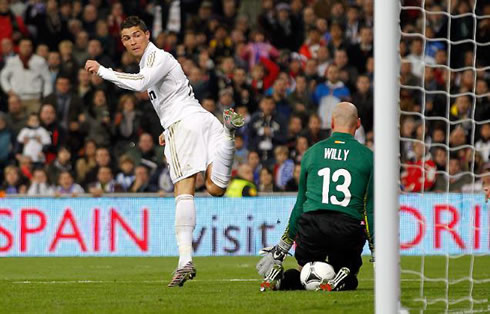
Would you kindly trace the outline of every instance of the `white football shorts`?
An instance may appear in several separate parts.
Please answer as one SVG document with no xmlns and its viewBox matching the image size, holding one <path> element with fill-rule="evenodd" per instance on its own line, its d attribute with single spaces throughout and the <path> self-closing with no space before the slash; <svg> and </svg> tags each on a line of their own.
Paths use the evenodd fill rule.
<svg viewBox="0 0 490 314">
<path fill-rule="evenodd" d="M 169 167 L 171 180 L 174 184 L 179 181 L 200 172 L 206 171 L 208 165 L 214 160 L 214 156 L 217 148 L 221 144 L 224 131 L 223 126 L 213 114 L 207 113 L 195 113 L 183 119 L 172 124 L 164 133 L 166 142 L 164 153 Z"/>
</svg>

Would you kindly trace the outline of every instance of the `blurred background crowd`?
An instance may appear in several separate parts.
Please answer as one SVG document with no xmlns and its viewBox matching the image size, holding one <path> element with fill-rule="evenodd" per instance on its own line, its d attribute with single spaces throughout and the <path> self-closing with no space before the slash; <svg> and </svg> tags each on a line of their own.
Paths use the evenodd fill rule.
<svg viewBox="0 0 490 314">
<path fill-rule="evenodd" d="M 165 0 L 161 1 L 97 0 L 0 0 L 0 80 L 1 86 L 0 113 L 0 188 L 5 194 L 54 195 L 102 194 L 120 192 L 150 192 L 171 193 L 173 189 L 158 137 L 163 131 L 146 92 L 134 93 L 120 89 L 83 69 L 86 59 L 93 59 L 118 71 L 133 73 L 139 72 L 138 62 L 124 50 L 119 36 L 121 22 L 128 16 L 137 15 L 146 22 L 156 46 L 174 55 L 182 66 L 201 105 L 221 120 L 223 109 L 231 107 L 245 117 L 246 125 L 239 130 L 236 139 L 236 157 L 233 174 L 241 189 L 230 191 L 229 196 L 256 195 L 261 192 L 297 191 L 301 158 L 309 147 L 329 136 L 331 111 L 338 101 L 351 101 L 357 106 L 362 124 L 355 138 L 369 147 L 373 148 L 373 0 Z M 468 39 L 481 43 L 490 42 L 490 19 L 471 17 L 475 0 L 449 0 L 425 0 L 425 9 L 435 14 L 423 14 L 419 9 L 403 10 L 401 16 L 402 37 L 400 48 L 402 58 L 401 77 L 401 189 L 409 192 L 473 190 L 488 165 L 490 150 L 490 95 L 488 91 L 490 57 L 490 46 L 466 42 L 453 44 L 437 39 L 450 37 L 453 42 Z M 490 15 L 490 4 L 479 0 L 475 12 L 480 15 Z M 421 0 L 404 0 L 403 5 L 420 6 Z M 204 191 L 204 179 L 199 175 L 197 191 Z M 450 19 L 440 11 L 462 16 Z M 415 34 L 422 34 L 431 40 L 425 41 Z"/>
</svg>

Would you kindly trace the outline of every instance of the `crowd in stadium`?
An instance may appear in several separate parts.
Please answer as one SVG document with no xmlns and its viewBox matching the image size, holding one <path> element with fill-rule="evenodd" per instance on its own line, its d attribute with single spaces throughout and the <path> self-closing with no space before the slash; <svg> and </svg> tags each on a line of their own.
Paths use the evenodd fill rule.
<svg viewBox="0 0 490 314">
<path fill-rule="evenodd" d="M 121 72 L 138 73 L 138 63 L 122 46 L 119 32 L 121 23 L 127 16 L 137 15 L 147 23 L 156 46 L 174 55 L 190 80 L 195 96 L 206 109 L 222 120 L 223 109 L 231 107 L 245 117 L 247 124 L 237 132 L 234 175 L 249 182 L 259 192 L 297 191 L 301 158 L 308 148 L 329 135 L 332 107 L 340 101 L 350 101 L 357 106 L 362 125 L 356 134 L 358 141 L 373 148 L 373 0 L 192 0 L 168 1 L 36 0 L 30 1 L 0 0 L 1 91 L 0 114 L 0 176 L 4 179 L 0 189 L 6 194 L 53 195 L 103 194 L 117 192 L 150 192 L 171 193 L 173 189 L 158 138 L 163 130 L 146 93 L 129 93 L 84 70 L 85 61 L 91 59 Z M 453 46 L 450 54 L 447 41 L 425 41 L 409 35 L 402 37 L 400 48 L 402 63 L 400 76 L 402 113 L 400 122 L 402 171 L 401 182 L 402 190 L 415 192 L 424 190 L 460 192 L 473 185 L 473 172 L 478 175 L 489 168 L 490 140 L 490 95 L 488 91 L 490 71 L 471 69 L 490 65 L 490 46 L 478 46 L 468 43 Z M 473 39 L 473 16 L 453 19 L 451 26 L 444 14 L 428 14 L 425 24 L 420 10 L 408 10 L 402 16 L 402 31 L 406 33 L 422 33 L 428 38 L 446 37 L 449 32 L 452 40 Z M 478 19 L 475 38 L 477 42 L 490 42 L 490 19 Z M 472 0 L 455 0 L 451 10 L 459 14 L 473 11 Z M 447 1 L 426 0 L 426 9 L 436 11 L 447 11 Z M 478 14 L 490 14 L 490 4 L 477 7 Z M 424 62 L 430 65 L 450 65 L 455 70 L 439 67 L 424 66 Z M 196 191 L 204 191 L 204 181 L 201 176 Z M 407 0 L 404 5 L 421 3 Z M 449 92 L 463 95 L 448 97 Z M 421 166 L 426 168 L 424 181 Z M 469 146 L 473 139 L 476 150 Z M 477 93 L 475 97 L 464 92 Z"/>
</svg>

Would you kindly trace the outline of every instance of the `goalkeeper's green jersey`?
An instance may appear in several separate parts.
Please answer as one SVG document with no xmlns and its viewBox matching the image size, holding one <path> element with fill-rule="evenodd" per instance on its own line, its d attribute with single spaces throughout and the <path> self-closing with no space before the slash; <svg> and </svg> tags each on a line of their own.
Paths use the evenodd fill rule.
<svg viewBox="0 0 490 314">
<path fill-rule="evenodd" d="M 351 134 L 335 132 L 331 137 L 319 142 L 313 146 L 304 154 L 301 164 L 301 171 L 297 199 L 289 220 L 288 233 L 290 239 L 294 239 L 297 232 L 297 223 L 300 216 L 305 212 L 320 210 L 328 210 L 341 212 L 361 221 L 367 219 L 370 236 L 374 237 L 373 210 L 373 152 L 368 148 L 357 141 Z"/>
</svg>

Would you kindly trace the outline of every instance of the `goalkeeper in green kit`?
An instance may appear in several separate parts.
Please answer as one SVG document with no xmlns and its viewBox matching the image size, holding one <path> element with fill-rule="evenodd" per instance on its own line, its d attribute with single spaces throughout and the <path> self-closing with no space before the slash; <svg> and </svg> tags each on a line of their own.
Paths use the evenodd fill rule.
<svg viewBox="0 0 490 314">
<path fill-rule="evenodd" d="M 332 113 L 332 136 L 314 145 L 305 154 L 302 160 L 299 187 L 296 203 L 291 213 L 288 225 L 279 243 L 273 247 L 262 249 L 263 256 L 256 267 L 260 275 L 265 277 L 260 290 L 290 290 L 303 289 L 300 280 L 300 270 L 290 269 L 284 272 L 282 263 L 295 240 L 296 241 L 295 256 L 300 268 L 308 262 L 320 261 L 329 263 L 335 269 L 336 277 L 322 284 L 321 288 L 335 291 L 356 289 L 358 285 L 357 275 L 362 264 L 361 254 L 366 240 L 369 240 L 371 251 L 374 258 L 373 189 L 373 154 L 371 150 L 358 142 L 353 136 L 360 125 L 356 107 L 352 103 L 343 102 L 336 105 Z"/>
</svg>

